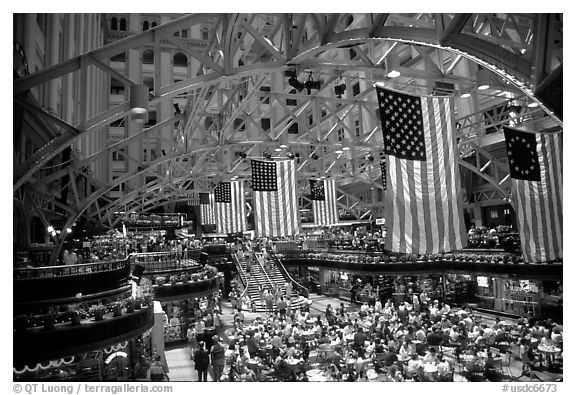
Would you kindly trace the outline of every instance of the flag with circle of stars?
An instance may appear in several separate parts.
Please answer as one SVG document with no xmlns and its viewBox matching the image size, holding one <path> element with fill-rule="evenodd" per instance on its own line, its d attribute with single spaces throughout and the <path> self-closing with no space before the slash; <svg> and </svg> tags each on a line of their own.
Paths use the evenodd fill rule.
<svg viewBox="0 0 576 395">
<path fill-rule="evenodd" d="M 424 161 L 426 160 L 426 152 L 421 105 L 421 98 L 383 89 L 379 87 L 376 87 L 379 105 L 384 143 L 384 152 L 401 159 Z"/>
<path fill-rule="evenodd" d="M 253 191 L 277 191 L 278 189 L 277 183 L 276 164 L 275 162 L 253 160 L 251 161 L 252 175 L 252 187 Z"/>
<path fill-rule="evenodd" d="M 232 201 L 231 190 L 231 186 L 230 182 L 220 182 L 214 191 L 215 197 L 215 202 L 218 203 L 231 203 Z"/>
<path fill-rule="evenodd" d="M 310 180 L 311 199 L 314 200 L 324 201 L 325 200 L 325 196 L 324 181 L 322 180 Z"/>
<path fill-rule="evenodd" d="M 510 169 L 510 176 L 515 179 L 534 181 L 541 181 L 540 166 L 537 151 L 536 135 L 506 128 L 504 130 L 508 160 Z"/>
</svg>

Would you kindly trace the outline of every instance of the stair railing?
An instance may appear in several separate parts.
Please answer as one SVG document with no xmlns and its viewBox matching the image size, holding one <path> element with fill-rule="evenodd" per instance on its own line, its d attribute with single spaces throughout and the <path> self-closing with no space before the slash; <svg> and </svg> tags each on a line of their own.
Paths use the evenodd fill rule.
<svg viewBox="0 0 576 395">
<path fill-rule="evenodd" d="M 275 288 L 272 282 L 264 268 L 260 258 L 262 258 L 261 256 L 253 252 L 256 261 L 257 261 L 260 268 L 260 269 L 264 275 L 267 280 L 269 285 L 270 285 L 270 289 L 272 292 Z"/>
<path fill-rule="evenodd" d="M 238 257 L 236 252 L 235 252 L 231 254 L 233 256 L 235 263 L 237 269 L 240 275 L 240 278 L 242 282 L 245 286 L 247 289 L 247 282 L 248 284 L 246 272 L 244 270 L 241 265 L 240 260 Z"/>
<path fill-rule="evenodd" d="M 268 254 L 273 258 L 273 262 L 276 266 L 290 282 L 296 286 L 298 290 L 297 293 L 306 297 L 309 295 L 309 289 L 297 282 L 289 273 L 276 254 L 271 248 L 267 248 Z"/>
</svg>

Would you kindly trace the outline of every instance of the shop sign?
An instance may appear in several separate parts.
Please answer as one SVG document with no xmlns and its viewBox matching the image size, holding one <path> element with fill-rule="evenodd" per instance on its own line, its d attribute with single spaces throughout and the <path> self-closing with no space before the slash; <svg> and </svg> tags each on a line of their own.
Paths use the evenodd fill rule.
<svg viewBox="0 0 576 395">
<path fill-rule="evenodd" d="M 108 356 L 105 361 L 105 364 L 109 364 L 113 359 L 117 357 L 121 357 L 126 358 L 128 354 L 127 353 L 122 351 L 118 351 L 118 352 L 113 353 Z"/>
<path fill-rule="evenodd" d="M 319 267 L 310 266 L 309 268 L 308 266 L 308 270 L 311 271 L 319 272 Z"/>
</svg>

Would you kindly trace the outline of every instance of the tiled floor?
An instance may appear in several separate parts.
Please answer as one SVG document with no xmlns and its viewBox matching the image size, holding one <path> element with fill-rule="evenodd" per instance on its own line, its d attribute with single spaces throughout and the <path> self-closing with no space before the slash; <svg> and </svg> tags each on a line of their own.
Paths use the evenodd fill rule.
<svg viewBox="0 0 576 395">
<path fill-rule="evenodd" d="M 197 372 L 194 368 L 194 362 L 191 360 L 188 347 L 182 347 L 166 351 L 166 355 L 169 371 L 168 375 L 171 381 L 197 381 Z M 493 380 L 496 381 L 508 381 L 512 380 L 523 381 L 531 381 L 531 377 L 521 376 L 521 363 L 516 356 L 518 351 L 517 346 L 512 349 L 512 355 L 510 366 L 510 375 L 501 375 Z M 330 303 L 334 308 L 339 306 L 343 301 L 340 299 L 310 294 L 309 298 L 313 302 L 311 306 L 310 311 L 313 316 L 319 315 L 323 315 L 327 305 Z M 229 302 L 223 302 L 223 308 L 222 321 L 224 326 L 220 330 L 220 336 L 223 336 L 224 331 L 232 325 L 234 311 Z M 562 378 L 562 374 L 553 373 L 546 371 L 537 371 L 532 379 L 534 382 L 540 379 L 545 382 L 552 382 Z M 250 322 L 264 313 L 258 313 L 244 312 L 246 321 Z M 461 375 L 457 368 L 454 375 L 454 381 L 469 381 Z M 359 306 L 354 305 L 344 302 L 346 308 L 350 311 L 354 311 L 358 310 Z M 482 318 L 488 322 L 492 321 L 493 317 L 486 316 Z M 448 359 L 452 359 L 447 350 L 446 354 Z M 208 381 L 213 381 L 209 372 Z"/>
</svg>

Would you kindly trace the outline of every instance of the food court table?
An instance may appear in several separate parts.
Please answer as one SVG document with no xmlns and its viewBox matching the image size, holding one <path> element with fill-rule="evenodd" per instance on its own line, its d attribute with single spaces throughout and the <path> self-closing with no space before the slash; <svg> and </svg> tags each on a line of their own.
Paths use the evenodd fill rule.
<svg viewBox="0 0 576 395">
<path fill-rule="evenodd" d="M 328 378 L 324 375 L 322 370 L 318 369 L 313 369 L 306 372 L 307 377 L 310 382 L 324 382 L 328 380 Z"/>
</svg>

